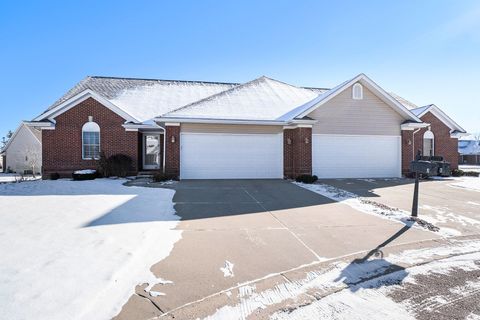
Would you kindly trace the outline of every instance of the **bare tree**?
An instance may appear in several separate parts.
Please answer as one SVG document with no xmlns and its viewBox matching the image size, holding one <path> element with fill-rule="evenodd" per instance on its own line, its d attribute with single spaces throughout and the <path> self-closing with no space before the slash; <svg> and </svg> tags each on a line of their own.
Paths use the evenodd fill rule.
<svg viewBox="0 0 480 320">
<path fill-rule="evenodd" d="M 32 171 L 33 178 L 36 178 L 36 170 L 37 170 L 40 163 L 41 155 L 39 151 L 34 148 L 28 148 L 26 151 L 26 155 L 25 160 L 26 164 Z"/>
</svg>

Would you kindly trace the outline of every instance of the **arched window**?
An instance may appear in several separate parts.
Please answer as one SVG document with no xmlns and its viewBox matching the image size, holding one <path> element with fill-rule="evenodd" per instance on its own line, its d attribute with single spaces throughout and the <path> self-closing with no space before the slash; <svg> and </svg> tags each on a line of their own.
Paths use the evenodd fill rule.
<svg viewBox="0 0 480 320">
<path fill-rule="evenodd" d="M 100 159 L 100 128 L 98 124 L 94 122 L 90 121 L 83 125 L 82 130 L 82 158 L 86 160 L 96 159 Z"/>
<path fill-rule="evenodd" d="M 363 99 L 363 87 L 360 83 L 356 83 L 353 85 L 352 92 L 352 98 L 356 100 L 360 100 Z"/>
<path fill-rule="evenodd" d="M 434 154 L 434 136 L 433 132 L 429 130 L 430 131 L 426 131 L 423 137 L 423 156 L 433 156 Z"/>
</svg>

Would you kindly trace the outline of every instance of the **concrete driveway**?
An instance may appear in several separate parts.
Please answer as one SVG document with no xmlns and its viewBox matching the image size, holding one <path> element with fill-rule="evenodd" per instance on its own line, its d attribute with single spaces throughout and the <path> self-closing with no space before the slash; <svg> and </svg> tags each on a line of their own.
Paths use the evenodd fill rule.
<svg viewBox="0 0 480 320">
<path fill-rule="evenodd" d="M 157 277 L 169 281 L 155 286 L 154 290 L 165 294 L 157 297 L 147 297 L 141 285 L 137 289 L 137 295 L 132 296 L 119 315 L 117 319 L 146 319 L 166 313 L 183 319 L 202 317 L 215 312 L 215 307 L 206 303 L 200 305 L 203 300 L 222 291 L 227 292 L 223 297 L 228 299 L 228 290 L 240 284 L 258 280 L 271 274 L 280 274 L 308 264 L 363 251 L 368 251 L 387 241 L 390 246 L 438 238 L 434 233 L 415 229 L 405 232 L 402 224 L 359 212 L 344 204 L 336 202 L 283 180 L 205 180 L 182 181 L 172 187 L 177 191 L 174 198 L 176 213 L 183 218 L 178 228 L 183 231 L 181 240 L 176 243 L 169 257 L 151 268 Z M 193 305 L 199 305 L 193 308 L 184 308 Z"/>
</svg>

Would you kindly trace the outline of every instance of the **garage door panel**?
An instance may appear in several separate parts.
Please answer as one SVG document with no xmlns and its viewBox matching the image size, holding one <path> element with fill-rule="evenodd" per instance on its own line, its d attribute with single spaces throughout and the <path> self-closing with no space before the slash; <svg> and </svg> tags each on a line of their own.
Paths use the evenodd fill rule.
<svg viewBox="0 0 480 320">
<path fill-rule="evenodd" d="M 396 136 L 353 136 L 331 135 L 314 135 L 312 139 L 312 153 L 313 173 L 321 178 L 365 178 L 388 177 L 396 177 L 400 176 L 400 137 Z"/>
<path fill-rule="evenodd" d="M 211 179 L 244 178 L 283 178 L 283 138 L 282 134 L 208 134 L 182 133 L 181 138 L 181 153 L 180 158 L 181 166 L 180 173 L 182 179 Z"/>
</svg>

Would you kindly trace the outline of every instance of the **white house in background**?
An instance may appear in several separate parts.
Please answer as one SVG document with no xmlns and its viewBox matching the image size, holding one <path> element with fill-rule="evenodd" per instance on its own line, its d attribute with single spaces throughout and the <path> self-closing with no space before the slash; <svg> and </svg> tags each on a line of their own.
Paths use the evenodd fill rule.
<svg viewBox="0 0 480 320">
<path fill-rule="evenodd" d="M 4 172 L 13 172 L 21 174 L 32 173 L 38 174 L 41 173 L 42 167 L 42 157 L 41 134 L 41 130 L 36 129 L 33 127 L 27 126 L 23 121 L 16 130 L 5 146 L 0 152 L 0 156 L 2 159 L 3 168 Z"/>
</svg>

